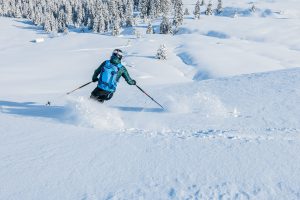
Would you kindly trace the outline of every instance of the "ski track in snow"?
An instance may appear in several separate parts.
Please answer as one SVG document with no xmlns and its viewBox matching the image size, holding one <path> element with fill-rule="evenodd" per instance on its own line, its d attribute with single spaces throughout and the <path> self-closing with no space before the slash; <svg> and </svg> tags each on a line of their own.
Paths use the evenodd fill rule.
<svg viewBox="0 0 300 200">
<path fill-rule="evenodd" d="M 300 198 L 300 194 L 282 183 L 278 183 L 273 189 L 270 187 L 253 185 L 247 187 L 248 191 L 245 191 L 245 189 L 241 188 L 236 184 L 228 182 L 224 182 L 219 184 L 213 185 L 202 185 L 192 184 L 188 186 L 182 186 L 181 181 L 176 180 L 174 185 L 170 187 L 166 187 L 162 185 L 148 186 L 144 188 L 137 188 L 131 191 L 124 191 L 112 192 L 107 195 L 105 199 L 147 199 L 148 195 L 147 194 L 149 191 L 158 192 L 159 188 L 164 188 L 164 192 L 160 192 L 160 196 L 158 195 L 150 195 L 155 199 L 161 199 L 161 194 L 165 194 L 163 198 L 170 199 L 182 199 L 186 200 L 195 199 L 228 199 L 237 200 L 262 199 L 266 198 L 268 192 L 273 190 L 284 193 L 290 192 L 294 195 L 289 196 L 294 199 Z M 84 194 L 83 200 L 88 199 L 93 199 L 94 195 Z M 273 198 L 279 198 L 284 198 L 284 194 L 280 197 L 280 194 Z"/>
<path fill-rule="evenodd" d="M 178 130 L 171 130 L 158 132 L 154 132 L 149 130 L 141 130 L 131 129 L 123 130 L 124 134 L 134 134 L 140 135 L 138 134 L 144 135 L 148 137 L 176 138 L 186 140 L 193 139 L 191 140 L 197 139 L 212 140 L 216 139 L 217 140 L 224 140 L 222 139 L 235 140 L 245 142 L 260 142 L 266 140 L 283 140 L 292 141 L 298 138 L 298 134 L 300 131 L 300 129 L 290 128 L 269 128 L 265 129 L 256 129 L 234 130 L 200 130 L 196 131 Z"/>
</svg>

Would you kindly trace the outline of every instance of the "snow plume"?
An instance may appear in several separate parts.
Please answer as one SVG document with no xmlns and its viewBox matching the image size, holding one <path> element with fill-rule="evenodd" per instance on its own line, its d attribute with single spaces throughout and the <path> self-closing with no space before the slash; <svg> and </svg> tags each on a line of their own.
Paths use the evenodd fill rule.
<svg viewBox="0 0 300 200">
<path fill-rule="evenodd" d="M 196 93 L 194 98 L 195 104 L 198 104 L 197 108 L 198 108 L 197 112 L 206 113 L 207 117 L 211 116 L 215 116 L 226 117 L 228 114 L 228 110 L 218 96 L 208 93 L 203 93 L 200 92 Z"/>
<path fill-rule="evenodd" d="M 168 96 L 168 102 L 165 103 L 165 105 L 168 105 L 167 110 L 171 112 L 180 113 L 200 113 L 206 115 L 206 117 L 214 116 L 225 117 L 228 115 L 228 110 L 218 96 L 208 93 L 198 92 L 192 95 L 182 95 L 178 96 L 172 95 Z"/>
<path fill-rule="evenodd" d="M 75 123 L 81 126 L 93 127 L 94 128 L 102 130 L 118 130 L 123 129 L 124 125 L 124 123 L 120 115 L 116 110 L 106 107 L 106 106 L 95 101 L 90 100 L 84 97 L 78 97 L 80 98 L 73 99 L 69 99 L 68 102 L 69 105 L 72 109 L 73 114 L 75 119 Z"/>
<path fill-rule="evenodd" d="M 178 98 L 179 97 L 172 96 L 168 96 L 168 100 L 163 104 L 168 105 L 166 109 L 167 111 L 177 113 L 189 113 L 191 110 L 191 105 L 192 103 L 189 97 L 188 99 L 188 96 L 182 96 Z"/>
</svg>

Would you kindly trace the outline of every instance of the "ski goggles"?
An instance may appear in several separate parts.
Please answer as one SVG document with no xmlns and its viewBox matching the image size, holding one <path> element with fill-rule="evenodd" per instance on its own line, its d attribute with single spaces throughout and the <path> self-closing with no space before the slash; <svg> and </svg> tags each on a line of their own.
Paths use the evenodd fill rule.
<svg viewBox="0 0 300 200">
<path fill-rule="evenodd" d="M 117 56 L 119 59 L 122 59 L 123 55 L 122 51 L 120 50 L 114 50 L 113 53 L 113 55 Z"/>
</svg>

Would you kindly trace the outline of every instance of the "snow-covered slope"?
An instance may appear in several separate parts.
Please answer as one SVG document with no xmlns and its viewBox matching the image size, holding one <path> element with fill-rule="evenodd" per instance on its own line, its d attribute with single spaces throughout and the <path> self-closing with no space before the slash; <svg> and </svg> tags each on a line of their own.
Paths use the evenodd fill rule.
<svg viewBox="0 0 300 200">
<path fill-rule="evenodd" d="M 300 67 L 299 37 L 300 17 L 298 1 L 257 1 L 258 10 L 254 15 L 248 12 L 249 2 L 224 1 L 224 16 L 202 16 L 198 22 L 187 16 L 177 35 L 144 35 L 138 39 L 131 35 L 116 37 L 89 33 L 81 34 L 74 32 L 63 36 L 51 38 L 25 20 L 0 18 L 0 199 L 209 199 L 300 199 L 300 159 L 298 155 L 300 148 Z M 125 61 L 129 72 L 138 84 L 166 108 L 162 110 L 135 87 L 129 86 L 122 80 L 112 100 L 102 104 L 89 100 L 89 94 L 96 85 L 90 85 L 68 96 L 65 93 L 90 80 L 94 70 L 103 60 L 108 58 L 113 48 L 121 48 L 126 52 Z M 155 60 L 156 49 L 163 43 L 168 47 L 168 61 Z M 46 38 L 44 43 L 32 43 L 35 38 Z M 191 9 L 194 2 L 185 1 L 185 5 Z M 52 101 L 52 106 L 45 106 L 47 101 Z M 143 24 L 139 29 L 145 31 Z M 237 17 L 231 17 L 237 12 Z"/>
<path fill-rule="evenodd" d="M 43 199 L 190 199 L 299 199 L 299 193 L 299 129 L 299 108 L 300 90 L 294 86 L 300 84 L 300 69 L 269 73 L 248 75 L 227 79 L 210 80 L 200 83 L 179 85 L 175 87 L 167 87 L 162 90 L 174 99 L 180 99 L 176 103 L 171 101 L 168 105 L 173 106 L 169 112 L 163 112 L 151 106 L 142 110 L 142 103 L 135 100 L 133 96 L 125 98 L 118 96 L 107 106 L 94 103 L 82 98 L 78 100 L 70 100 L 70 104 L 57 107 L 48 107 L 38 104 L 22 102 L 0 101 L 2 112 L 0 116 L 1 120 L 1 199 Z M 56 120 L 43 120 L 42 117 L 51 118 Z M 158 97 L 162 92 L 153 92 Z M 70 110 L 74 103 L 76 108 Z"/>
</svg>

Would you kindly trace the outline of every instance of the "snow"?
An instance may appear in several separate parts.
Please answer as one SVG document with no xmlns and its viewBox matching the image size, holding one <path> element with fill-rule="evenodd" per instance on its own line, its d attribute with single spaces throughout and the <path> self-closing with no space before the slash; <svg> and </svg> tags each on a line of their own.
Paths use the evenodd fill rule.
<svg viewBox="0 0 300 200">
<path fill-rule="evenodd" d="M 300 7 L 298 1 L 290 0 L 256 1 L 257 13 L 247 12 L 251 5 L 247 2 L 223 1 L 224 13 L 219 16 L 201 16 L 199 21 L 187 15 L 177 35 L 145 34 L 147 24 L 140 26 L 141 38 L 137 38 L 126 31 L 119 37 L 89 33 L 72 32 L 54 37 L 46 34 L 25 20 L 0 17 L 0 199 L 78 199 L 82 200 L 105 199 L 300 199 L 300 159 L 298 153 L 300 149 L 300 38 Z M 89 99 L 94 83 L 69 95 L 65 93 L 89 81 L 94 71 L 103 60 L 107 59 L 115 47 L 125 50 L 125 63 L 130 74 L 142 88 L 164 106 L 164 111 L 135 87 L 127 85 L 122 79 L 111 101 L 100 104 Z M 167 44 L 168 60 L 159 60 L 154 57 L 160 44 Z M 194 5 L 193 1 L 186 0 L 185 4 L 191 12 Z M 43 43 L 32 43 L 37 38 L 45 38 Z M 50 106 L 46 105 L 47 101 L 51 102 Z M 159 25 L 154 23 L 154 29 Z"/>
<path fill-rule="evenodd" d="M 41 43 L 45 41 L 45 39 L 43 38 L 36 38 L 34 41 L 34 42 L 39 43 Z"/>
</svg>

